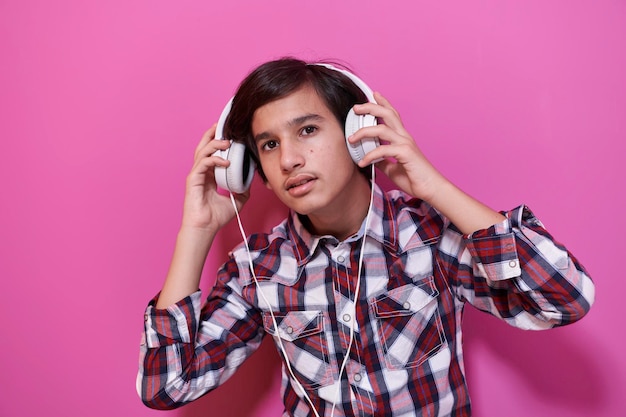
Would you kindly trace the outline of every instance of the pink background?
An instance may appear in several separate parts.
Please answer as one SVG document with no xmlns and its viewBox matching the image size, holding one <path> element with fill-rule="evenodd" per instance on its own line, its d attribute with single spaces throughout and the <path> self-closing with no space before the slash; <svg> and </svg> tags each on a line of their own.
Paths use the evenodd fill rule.
<svg viewBox="0 0 626 417">
<path fill-rule="evenodd" d="M 164 416 L 143 406 L 135 393 L 138 346 L 145 305 L 162 284 L 179 223 L 185 179 L 196 142 L 211 124 L 243 76 L 257 63 L 291 53 L 307 59 L 332 58 L 344 60 L 375 89 L 387 96 L 400 112 L 407 127 L 436 166 L 467 191 L 500 210 L 527 202 L 554 235 L 577 255 L 595 278 L 598 299 L 590 314 L 576 325 L 547 332 L 522 332 L 468 307 L 465 325 L 468 375 L 476 416 L 625 416 L 626 360 L 624 350 L 625 327 L 618 307 L 624 303 L 624 157 L 626 153 L 626 2 L 600 0 L 462 1 L 276 0 L 260 2 L 222 1 L 109 0 L 105 2 L 3 0 L 0 4 L 0 211 L 0 321 L 1 325 L 0 416 Z M 231 381 L 194 404 L 168 414 L 174 416 L 279 416 L 279 365 L 271 344 L 266 343 Z M 286 212 L 257 181 L 243 217 L 247 232 L 267 230 Z M 221 235 L 208 262 L 202 288 L 210 287 L 213 272 L 239 238 L 234 224 Z"/>
</svg>

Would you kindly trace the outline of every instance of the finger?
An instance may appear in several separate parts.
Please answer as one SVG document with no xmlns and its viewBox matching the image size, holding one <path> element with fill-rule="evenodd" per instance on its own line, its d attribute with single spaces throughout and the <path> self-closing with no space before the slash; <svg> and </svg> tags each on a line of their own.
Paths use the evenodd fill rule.
<svg viewBox="0 0 626 417">
<path fill-rule="evenodd" d="M 367 153 L 363 159 L 359 164 L 361 166 L 366 166 L 374 161 L 386 159 L 392 159 L 403 164 L 408 163 L 412 160 L 422 155 L 414 142 L 408 137 L 407 140 L 397 141 L 384 143 Z"/>
<path fill-rule="evenodd" d="M 370 114 L 383 121 L 384 124 L 396 129 L 404 129 L 403 124 L 397 111 L 389 105 L 384 105 L 381 103 L 366 103 L 362 104 L 358 104 L 353 107 L 356 114 Z"/>
<path fill-rule="evenodd" d="M 189 174 L 191 176 L 214 177 L 215 167 L 222 167 L 226 168 L 230 165 L 230 161 L 213 154 L 214 150 L 208 143 L 199 153 L 194 160 L 192 167 Z M 228 142 L 226 141 L 214 141 L 217 142 Z"/>
<path fill-rule="evenodd" d="M 211 172 L 212 174 L 214 168 L 218 166 L 221 167 L 226 167 L 230 166 L 230 161 L 215 155 L 208 155 L 201 158 L 199 158 L 195 161 L 191 171 L 198 173 L 206 173 Z"/>
<path fill-rule="evenodd" d="M 389 110 L 398 115 L 398 112 L 388 99 L 378 92 L 374 92 L 373 94 L 374 96 L 375 102 L 371 103 L 373 102 L 363 103 L 364 104 L 372 104 L 380 106 Z"/>
<path fill-rule="evenodd" d="M 209 188 L 216 188 L 215 179 L 215 167 L 220 166 L 227 167 L 231 164 L 229 161 L 216 157 L 206 157 L 197 161 L 192 168 L 187 177 L 187 188 L 200 186 L 204 189 Z"/>
<path fill-rule="evenodd" d="M 357 163 L 361 167 L 365 167 L 371 164 L 375 161 L 380 161 L 375 164 L 379 168 L 385 162 L 387 157 L 388 159 L 387 150 L 380 148 L 382 147 L 378 147 L 366 153 L 362 159 Z"/>
<path fill-rule="evenodd" d="M 385 98 L 382 94 L 378 92 L 374 92 L 374 97 L 377 103 L 383 106 L 384 107 L 390 108 L 395 110 L 395 109 L 391 104 L 388 99 Z"/>
<path fill-rule="evenodd" d="M 213 124 L 210 128 L 205 131 L 203 135 L 199 144 L 199 146 L 202 146 L 214 138 L 217 125 L 218 124 Z"/>
<path fill-rule="evenodd" d="M 197 145 L 195 149 L 196 154 L 201 148 L 202 148 L 210 141 L 214 138 L 217 124 L 213 124 L 208 130 L 204 132 L 201 139 Z"/>
<path fill-rule="evenodd" d="M 390 145 L 386 145 L 384 146 L 380 146 L 372 150 L 365 154 L 363 158 L 359 161 L 358 165 L 361 167 L 365 167 L 377 161 L 376 164 L 377 167 L 383 167 L 392 162 L 391 161 L 390 158 L 394 158 L 397 162 L 397 157 L 398 153 L 390 149 Z"/>
<path fill-rule="evenodd" d="M 204 144 L 201 148 L 200 145 L 196 150 L 194 156 L 195 160 L 209 156 L 214 154 L 218 150 L 225 150 L 229 148 L 231 142 L 228 140 L 210 140 Z"/>
<path fill-rule="evenodd" d="M 403 127 L 395 129 L 385 124 L 385 125 L 380 124 L 375 126 L 365 127 L 360 129 L 347 138 L 348 142 L 353 144 L 366 138 L 378 137 L 382 141 L 390 143 L 398 143 L 413 142 L 412 138 L 411 138 Z"/>
</svg>

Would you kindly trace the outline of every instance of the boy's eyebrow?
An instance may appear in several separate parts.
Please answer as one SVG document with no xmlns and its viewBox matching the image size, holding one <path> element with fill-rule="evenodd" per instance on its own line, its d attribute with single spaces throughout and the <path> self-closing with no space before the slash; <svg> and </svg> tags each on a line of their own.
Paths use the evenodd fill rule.
<svg viewBox="0 0 626 417">
<path fill-rule="evenodd" d="M 306 114 L 295 118 L 287 122 L 287 126 L 292 127 L 296 126 L 312 121 L 321 121 L 325 119 L 322 115 L 316 114 L 310 113 L 312 114 Z M 258 134 L 254 136 L 254 141 L 257 142 L 261 140 L 266 139 L 272 136 L 271 132 L 266 131 Z"/>
<path fill-rule="evenodd" d="M 300 116 L 295 118 L 288 122 L 289 127 L 290 126 L 295 126 L 300 125 L 306 122 L 313 121 L 320 121 L 324 119 L 325 118 L 320 115 L 316 114 L 305 114 L 307 115 Z"/>
</svg>

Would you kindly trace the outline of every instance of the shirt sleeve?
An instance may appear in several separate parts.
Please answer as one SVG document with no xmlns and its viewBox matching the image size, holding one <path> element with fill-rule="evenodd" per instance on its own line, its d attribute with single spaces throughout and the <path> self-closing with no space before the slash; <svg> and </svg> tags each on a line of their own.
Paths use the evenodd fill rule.
<svg viewBox="0 0 626 417">
<path fill-rule="evenodd" d="M 500 223 L 469 235 L 462 235 L 452 226 L 445 232 L 440 245 L 441 263 L 444 273 L 459 297 L 478 308 L 501 318 L 516 327 L 536 330 L 565 325 L 577 321 L 587 313 L 594 301 L 595 291 L 593 283 L 585 269 L 566 248 L 554 240 L 541 223 L 526 206 L 521 206 L 504 214 L 506 219 Z"/>
<path fill-rule="evenodd" d="M 236 280 L 229 279 L 236 265 L 231 261 L 218 273 L 218 279 L 205 304 L 201 307 L 201 291 L 194 293 L 166 309 L 155 309 L 158 296 L 151 300 L 145 311 L 144 329 L 140 347 L 139 370 L 137 378 L 137 391 L 145 405 L 157 409 L 173 409 L 196 399 L 215 388 L 228 379 L 235 371 L 258 347 L 263 337 L 262 318 L 259 312 L 247 303 L 242 296 Z"/>
</svg>

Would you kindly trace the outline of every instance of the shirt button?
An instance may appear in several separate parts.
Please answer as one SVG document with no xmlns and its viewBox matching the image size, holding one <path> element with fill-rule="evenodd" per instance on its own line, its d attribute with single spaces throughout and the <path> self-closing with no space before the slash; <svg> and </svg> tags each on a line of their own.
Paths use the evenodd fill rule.
<svg viewBox="0 0 626 417">
<path fill-rule="evenodd" d="M 294 330 L 293 327 L 289 326 L 290 327 L 287 327 L 286 331 L 288 334 L 292 334 Z"/>
<path fill-rule="evenodd" d="M 362 378 L 360 374 L 359 375 L 358 373 L 354 375 L 353 380 L 356 382 L 360 382 Z"/>
<path fill-rule="evenodd" d="M 509 262 L 509 265 L 511 268 L 515 268 L 517 266 L 517 262 L 512 260 L 512 261 Z"/>
<path fill-rule="evenodd" d="M 406 310 L 410 309 L 411 305 L 409 302 L 406 302 L 403 304 L 403 308 Z"/>
<path fill-rule="evenodd" d="M 348 314 L 344 314 L 343 317 L 344 322 L 350 322 L 351 320 L 351 316 Z"/>
<path fill-rule="evenodd" d="M 337 257 L 337 262 L 342 263 L 345 261 L 345 257 L 340 255 L 340 256 Z"/>
</svg>

